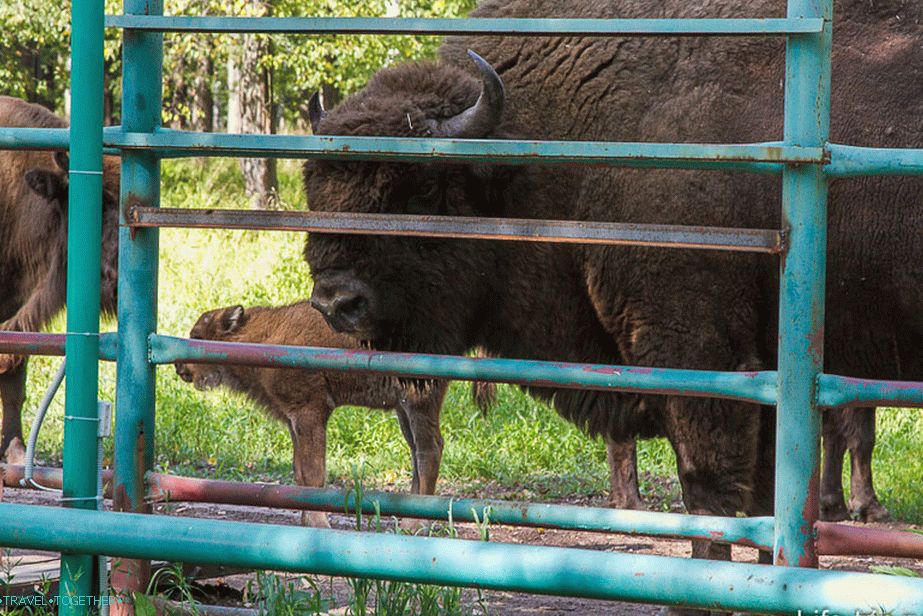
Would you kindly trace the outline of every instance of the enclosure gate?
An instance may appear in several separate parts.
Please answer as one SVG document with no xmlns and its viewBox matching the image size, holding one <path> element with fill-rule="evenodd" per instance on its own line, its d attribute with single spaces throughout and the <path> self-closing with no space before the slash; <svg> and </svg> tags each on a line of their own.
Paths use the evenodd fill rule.
<svg viewBox="0 0 923 616">
<path fill-rule="evenodd" d="M 68 355 L 63 489 L 65 509 L 0 503 L 0 545 L 62 551 L 61 614 L 85 614 L 90 606 L 73 598 L 89 594 L 94 553 L 125 558 L 117 584 L 123 589 L 140 588 L 146 558 L 345 575 L 760 612 L 881 612 L 923 614 L 923 582 L 913 579 L 815 570 L 829 528 L 817 524 L 820 408 L 884 403 L 923 406 L 923 384 L 850 379 L 822 373 L 827 179 L 868 174 L 923 174 L 923 150 L 884 150 L 828 143 L 832 0 L 789 0 L 786 19 L 447 19 L 163 17 L 161 0 L 124 0 L 124 15 L 104 17 L 102 0 L 75 0 L 73 14 L 72 125 L 67 129 L 0 129 L 0 148 L 71 148 L 67 335 L 0 333 L 0 351 Z M 153 467 L 155 367 L 175 360 L 349 370 L 525 383 L 543 381 L 611 390 L 730 397 L 778 407 L 775 517 L 743 519 L 595 510 L 558 506 L 509 507 L 495 502 L 497 522 L 707 538 L 772 549 L 776 567 L 585 551 L 358 533 L 146 515 L 146 475 Z M 157 336 L 158 226 L 206 226 L 655 245 L 782 253 L 778 370 L 753 374 L 619 367 L 591 370 L 576 364 L 224 344 Z M 517 33 L 523 35 L 786 36 L 784 142 L 740 145 L 438 140 L 394 138 L 202 134 L 161 129 L 162 32 L 411 33 Z M 714 169 L 781 174 L 783 181 L 783 232 L 600 223 L 577 225 L 553 221 L 433 220 L 413 217 L 159 210 L 160 159 L 170 156 L 245 156 L 359 159 L 483 161 L 522 164 L 566 161 L 627 166 Z M 101 170 L 104 145 L 122 155 L 118 334 L 99 336 L 99 270 Z M 118 360 L 114 503 L 120 513 L 95 511 L 98 358 Z M 102 130 L 103 26 L 124 28 L 122 126 Z M 382 496 L 384 513 L 466 517 L 467 502 L 411 496 Z M 343 494 L 282 487 L 307 506 L 337 508 Z M 171 477 L 150 474 L 151 490 L 169 489 Z"/>
</svg>

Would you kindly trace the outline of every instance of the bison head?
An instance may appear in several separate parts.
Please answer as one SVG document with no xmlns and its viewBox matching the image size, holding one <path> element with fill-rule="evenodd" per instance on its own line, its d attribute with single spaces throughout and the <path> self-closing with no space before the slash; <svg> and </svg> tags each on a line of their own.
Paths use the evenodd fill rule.
<svg viewBox="0 0 923 616">
<path fill-rule="evenodd" d="M 211 310 L 201 315 L 190 332 L 190 338 L 203 340 L 224 341 L 240 330 L 246 322 L 248 316 L 241 305 Z M 186 382 L 193 383 L 196 388 L 203 391 L 228 383 L 231 374 L 227 366 L 221 365 L 197 364 L 188 364 L 180 362 L 175 362 L 175 369 L 179 377 Z"/>
<path fill-rule="evenodd" d="M 473 320 L 486 303 L 495 247 L 486 241 L 349 235 L 311 234 L 305 251 L 315 282 L 311 301 L 334 329 L 384 349 L 454 353 L 469 348 Z M 408 64 L 380 71 L 364 89 L 330 112 L 324 112 L 315 98 L 310 105 L 315 133 L 328 135 L 480 138 L 500 136 L 504 102 L 504 85 L 488 62 L 469 51 L 477 69 L 477 77 L 451 65 L 431 63 Z M 319 160 L 305 164 L 304 179 L 310 210 L 333 212 L 469 216 L 497 215 L 502 211 L 502 193 L 509 171 L 482 165 L 433 163 L 351 162 Z"/>
<path fill-rule="evenodd" d="M 112 157 L 105 157 L 101 210 L 102 214 L 101 281 L 101 308 L 105 313 L 115 314 L 117 299 L 118 250 L 118 217 L 120 177 L 119 160 Z M 69 192 L 68 172 L 69 162 L 67 154 L 63 152 L 56 152 L 53 156 L 54 168 L 39 167 L 30 169 L 24 174 L 24 180 L 32 191 L 52 204 L 60 212 L 62 220 L 66 220 Z"/>
</svg>

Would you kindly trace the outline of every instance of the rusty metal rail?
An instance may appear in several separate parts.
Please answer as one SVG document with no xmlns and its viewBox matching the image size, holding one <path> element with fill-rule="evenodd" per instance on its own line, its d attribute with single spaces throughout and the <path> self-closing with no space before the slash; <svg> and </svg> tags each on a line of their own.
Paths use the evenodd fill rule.
<svg viewBox="0 0 923 616">
<path fill-rule="evenodd" d="M 784 234 L 778 230 L 601 222 L 443 216 L 396 215 L 333 212 L 271 211 L 161 208 L 134 206 L 127 211 L 127 225 L 133 228 L 163 227 L 186 228 L 214 228 L 295 231 L 346 234 L 357 234 L 566 243 L 710 249 L 777 254 L 783 250 Z"/>
</svg>

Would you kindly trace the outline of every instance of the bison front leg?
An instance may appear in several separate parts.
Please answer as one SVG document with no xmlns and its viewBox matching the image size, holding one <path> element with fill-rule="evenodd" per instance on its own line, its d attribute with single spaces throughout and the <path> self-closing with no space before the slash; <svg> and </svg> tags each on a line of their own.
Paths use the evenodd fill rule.
<svg viewBox="0 0 923 616">
<path fill-rule="evenodd" d="M 733 517 L 741 513 L 750 513 L 757 458 L 760 423 L 758 409 L 722 400 L 693 400 L 686 398 L 670 398 L 667 404 L 665 422 L 669 438 L 676 453 L 679 476 L 683 491 L 683 498 L 687 511 L 692 514 L 727 516 Z M 730 560 L 731 550 L 729 545 L 697 540 L 692 543 L 692 558 L 719 560 Z M 720 614 L 725 613 L 673 608 L 666 612 L 673 616 L 685 615 Z"/>
<path fill-rule="evenodd" d="M 287 414 L 293 445 L 293 461 L 295 480 L 298 485 L 309 487 L 324 487 L 326 479 L 326 429 L 330 411 L 325 405 L 318 404 L 310 407 L 297 409 Z M 326 513 L 314 511 L 304 511 L 301 516 L 301 525 L 325 528 L 330 528 Z"/>
<path fill-rule="evenodd" d="M 27 362 L 24 358 L 14 369 L 0 374 L 0 397 L 3 409 L 2 424 L 0 431 L 0 452 L 9 464 L 23 464 L 25 459 L 25 448 L 23 442 L 21 419 L 22 408 L 25 400 L 27 368 Z"/>
<path fill-rule="evenodd" d="M 413 494 L 434 495 L 439 473 L 444 443 L 440 429 L 440 411 L 446 388 L 444 382 L 436 382 L 430 391 L 423 393 L 414 392 L 403 397 L 397 410 L 399 421 L 412 452 L 413 478 L 412 490 Z M 427 523 L 410 519 L 400 521 L 401 528 L 413 532 L 429 528 Z"/>
<path fill-rule="evenodd" d="M 446 388 L 444 382 L 436 382 L 426 393 L 414 393 L 406 396 L 401 400 L 399 414 L 402 410 L 411 435 L 405 434 L 412 447 L 415 483 L 412 489 L 415 494 L 434 495 L 439 473 L 444 444 L 440 428 L 440 411 Z"/>
<path fill-rule="evenodd" d="M 609 503 L 611 508 L 644 510 L 646 505 L 640 495 L 637 471 L 637 451 L 635 439 L 616 441 L 608 437 L 606 439 L 608 464 L 610 473 L 610 488 Z"/>
<path fill-rule="evenodd" d="M 873 484 L 872 469 L 872 456 L 875 444 L 875 408 L 851 408 L 843 411 L 843 415 L 847 444 L 851 458 L 851 492 L 849 502 L 849 508 L 857 518 L 865 522 L 887 521 L 890 517 L 888 510 L 879 503 Z"/>
</svg>

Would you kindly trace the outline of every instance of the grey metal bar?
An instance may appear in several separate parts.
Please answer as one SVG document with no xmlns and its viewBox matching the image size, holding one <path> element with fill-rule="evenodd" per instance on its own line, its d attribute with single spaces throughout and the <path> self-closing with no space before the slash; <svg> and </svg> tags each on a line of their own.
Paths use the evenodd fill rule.
<svg viewBox="0 0 923 616">
<path fill-rule="evenodd" d="M 221 210 L 133 207 L 128 212 L 128 225 L 134 227 L 216 228 L 300 231 L 327 233 L 389 235 L 568 243 L 648 246 L 742 251 L 776 254 L 780 252 L 784 241 L 780 230 L 741 229 L 664 225 L 442 216 L 395 215 L 331 212 Z"/>
</svg>

